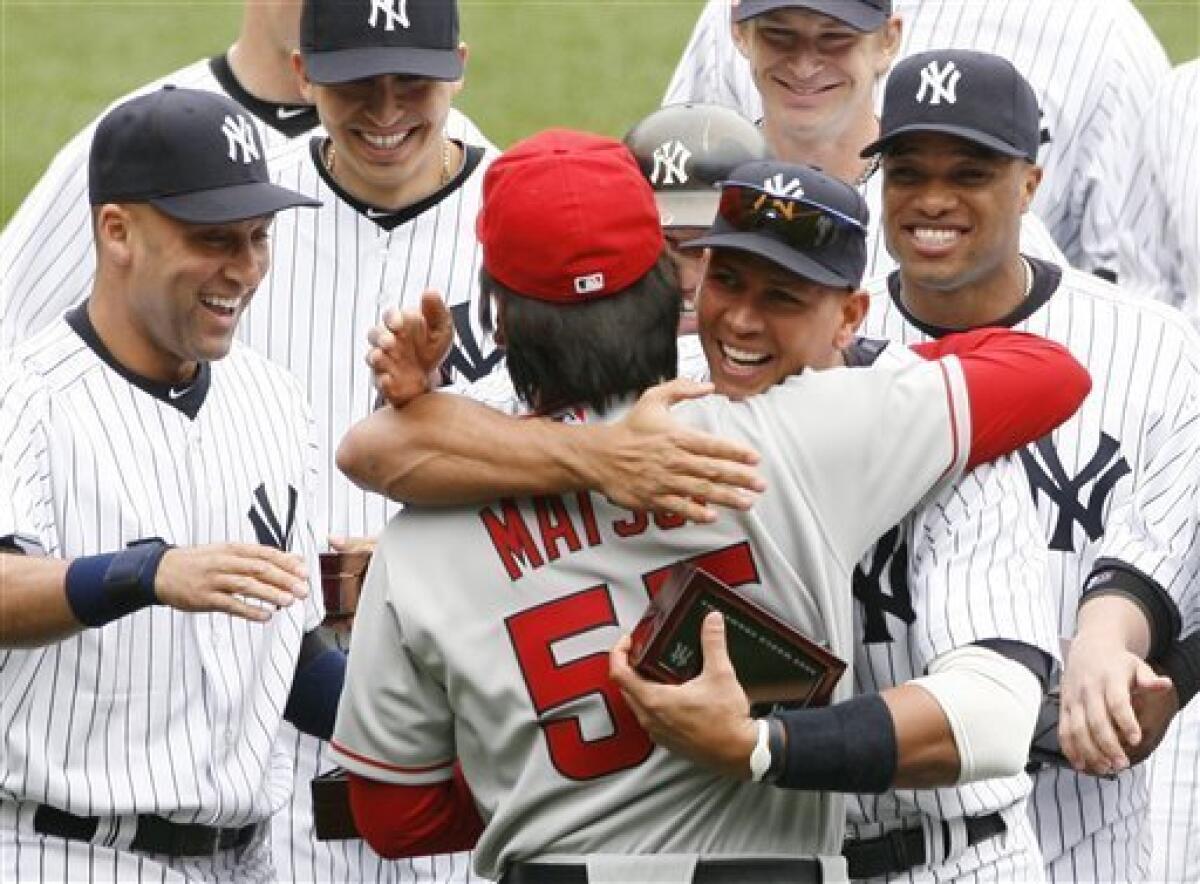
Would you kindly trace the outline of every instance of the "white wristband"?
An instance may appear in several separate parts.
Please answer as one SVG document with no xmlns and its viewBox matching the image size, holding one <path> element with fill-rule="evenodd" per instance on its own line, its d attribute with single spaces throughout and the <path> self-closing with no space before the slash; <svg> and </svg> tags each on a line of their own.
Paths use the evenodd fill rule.
<svg viewBox="0 0 1200 884">
<path fill-rule="evenodd" d="M 751 777 L 752 782 L 761 782 L 771 765 L 772 760 L 769 745 L 769 738 L 770 728 L 767 718 L 760 718 L 756 720 L 757 730 L 757 737 L 755 746 L 749 758 Z"/>
</svg>

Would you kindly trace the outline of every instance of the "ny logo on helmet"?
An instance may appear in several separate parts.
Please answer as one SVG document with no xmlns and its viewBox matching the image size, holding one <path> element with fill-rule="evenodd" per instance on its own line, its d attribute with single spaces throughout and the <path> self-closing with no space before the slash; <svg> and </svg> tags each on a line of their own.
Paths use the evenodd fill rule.
<svg viewBox="0 0 1200 884">
<path fill-rule="evenodd" d="M 386 31 L 394 31 L 398 25 L 407 30 L 410 26 L 407 10 L 407 0 L 371 0 L 371 9 L 368 23 L 371 28 L 379 28 L 381 21 Z"/>
<path fill-rule="evenodd" d="M 940 67 L 938 61 L 933 60 L 921 70 L 920 86 L 916 96 L 916 102 L 921 103 L 927 102 L 931 105 L 940 105 L 944 99 L 947 104 L 955 104 L 957 100 L 956 91 L 963 74 L 952 60 Z"/>
<path fill-rule="evenodd" d="M 225 116 L 222 128 L 222 132 L 227 139 L 229 160 L 234 162 L 238 161 L 240 147 L 240 159 L 243 164 L 249 164 L 260 159 L 261 155 L 256 139 L 253 126 L 245 116 L 240 114 L 235 117 L 229 115 Z"/>
<path fill-rule="evenodd" d="M 767 193 L 777 197 L 792 199 L 800 199 L 805 195 L 800 181 L 794 178 L 786 180 L 781 172 L 763 181 L 763 188 Z"/>
<path fill-rule="evenodd" d="M 650 177 L 651 183 L 656 186 L 668 186 L 687 183 L 689 179 L 687 171 L 687 164 L 693 155 L 680 140 L 675 140 L 664 143 L 653 152 L 654 165 Z"/>
</svg>

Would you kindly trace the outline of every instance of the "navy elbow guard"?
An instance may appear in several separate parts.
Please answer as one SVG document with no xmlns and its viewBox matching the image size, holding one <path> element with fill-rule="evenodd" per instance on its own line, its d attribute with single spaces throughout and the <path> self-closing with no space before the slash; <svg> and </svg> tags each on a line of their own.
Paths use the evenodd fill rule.
<svg viewBox="0 0 1200 884">
<path fill-rule="evenodd" d="M 872 694 L 824 708 L 793 710 L 776 713 L 786 729 L 786 752 L 782 769 L 776 783 L 783 788 L 850 793 L 881 793 L 891 789 L 898 763 L 898 750 L 895 729 L 890 710 L 879 695 Z"/>
</svg>

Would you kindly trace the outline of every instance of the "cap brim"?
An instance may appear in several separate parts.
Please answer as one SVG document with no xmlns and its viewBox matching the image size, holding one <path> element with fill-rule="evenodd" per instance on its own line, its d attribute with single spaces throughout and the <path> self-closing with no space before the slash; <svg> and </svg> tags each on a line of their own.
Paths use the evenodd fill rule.
<svg viewBox="0 0 1200 884">
<path fill-rule="evenodd" d="M 950 124 L 921 122 L 909 124 L 895 129 L 868 145 L 859 154 L 864 158 L 886 151 L 887 147 L 897 139 L 907 134 L 934 133 L 953 135 L 1006 156 L 1024 159 L 1032 159 L 1023 151 L 995 137 L 971 128 Z"/>
<path fill-rule="evenodd" d="M 462 58 L 456 50 L 407 47 L 384 47 L 377 46 L 319 52 L 303 51 L 307 79 L 318 84 L 337 84 L 376 76 L 398 74 L 453 82 L 462 78 L 464 68 Z"/>
<path fill-rule="evenodd" d="M 707 247 L 729 249 L 759 256 L 803 278 L 821 285 L 840 288 L 858 288 L 859 281 L 849 280 L 808 256 L 772 238 L 758 233 L 732 232 L 709 234 L 686 243 L 680 248 L 691 249 Z"/>
<path fill-rule="evenodd" d="M 720 199 L 720 191 L 714 188 L 709 191 L 655 191 L 654 196 L 658 208 L 661 226 L 665 228 L 684 227 L 698 227 L 706 230 L 711 227 L 716 217 Z"/>
<path fill-rule="evenodd" d="M 888 19 L 888 15 L 882 10 L 875 10 L 841 0 L 813 0 L 809 2 L 789 2 L 783 0 L 779 2 L 749 3 L 744 1 L 733 8 L 733 18 L 735 22 L 747 20 L 779 9 L 800 8 L 819 13 L 844 23 L 857 30 L 865 32 L 875 31 L 883 26 Z"/>
<path fill-rule="evenodd" d="M 229 223 L 272 214 L 293 207 L 316 207 L 322 205 L 319 201 L 282 187 L 267 183 L 250 183 L 171 196 L 150 198 L 148 202 L 167 215 L 183 222 L 202 224 Z"/>
</svg>

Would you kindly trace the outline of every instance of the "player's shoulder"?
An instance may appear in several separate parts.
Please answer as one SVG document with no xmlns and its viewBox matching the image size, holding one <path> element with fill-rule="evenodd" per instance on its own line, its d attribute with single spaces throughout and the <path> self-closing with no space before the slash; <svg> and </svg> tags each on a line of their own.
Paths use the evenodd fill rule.
<svg viewBox="0 0 1200 884">
<path fill-rule="evenodd" d="M 319 189 L 321 180 L 315 165 L 314 152 L 319 136 L 311 133 L 309 137 L 298 137 L 276 144 L 273 148 L 269 149 L 265 158 L 273 180 L 311 196 Z M 290 214 L 285 212 L 282 216 Z"/>
<path fill-rule="evenodd" d="M 1194 340 L 1197 334 L 1183 313 L 1171 306 L 1155 299 L 1142 297 L 1100 277 L 1069 267 L 1063 267 L 1059 289 L 1051 299 L 1049 304 L 1076 309 L 1104 309 L 1122 329 L 1128 332 L 1138 328 Z"/>
<path fill-rule="evenodd" d="M 6 376 L 25 378 L 28 384 L 42 386 L 47 393 L 63 389 L 79 380 L 80 376 L 102 365 L 91 349 L 63 318 L 59 318 L 16 346 L 0 354 Z"/>
</svg>

